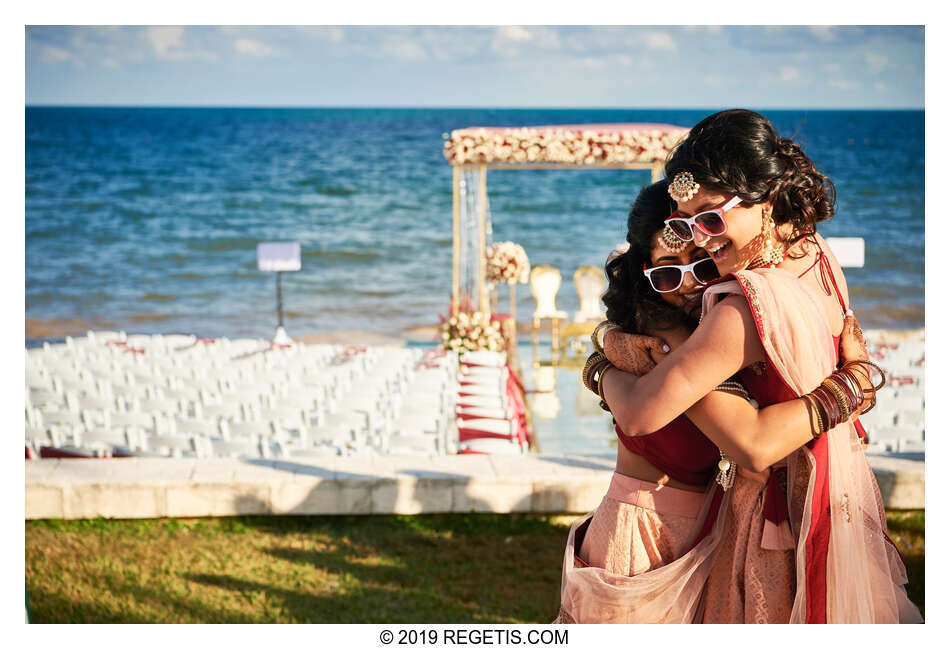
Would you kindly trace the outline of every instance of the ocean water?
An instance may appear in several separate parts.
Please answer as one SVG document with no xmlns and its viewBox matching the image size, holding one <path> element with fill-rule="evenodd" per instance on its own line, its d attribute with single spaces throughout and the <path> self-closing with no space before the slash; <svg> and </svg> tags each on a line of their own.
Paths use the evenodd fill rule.
<svg viewBox="0 0 950 649">
<path fill-rule="evenodd" d="M 274 274 L 256 270 L 256 244 L 261 241 L 298 241 L 302 249 L 302 270 L 283 275 L 285 326 L 292 336 L 351 330 L 397 333 L 409 327 L 434 323 L 446 311 L 451 290 L 452 224 L 452 172 L 442 155 L 443 133 L 466 126 L 642 121 L 692 125 L 713 111 L 651 110 L 69 108 L 26 107 L 26 316 L 29 322 L 71 321 L 76 329 L 114 327 L 141 333 L 187 332 L 211 336 L 271 336 L 276 323 Z M 859 236 L 866 240 L 866 267 L 846 270 L 853 305 L 864 327 L 922 328 L 924 319 L 924 119 L 923 111 L 794 111 L 763 111 L 783 136 L 794 136 L 838 188 L 838 215 L 818 229 L 826 236 Z M 572 312 L 578 304 L 570 279 L 578 265 L 601 265 L 613 246 L 624 239 L 627 211 L 639 188 L 651 180 L 647 171 L 552 170 L 544 171 L 489 171 L 488 186 L 495 240 L 514 240 L 524 246 L 532 263 L 557 265 L 564 277 L 558 307 Z M 518 317 L 528 319 L 534 306 L 526 286 L 519 286 Z"/>
</svg>

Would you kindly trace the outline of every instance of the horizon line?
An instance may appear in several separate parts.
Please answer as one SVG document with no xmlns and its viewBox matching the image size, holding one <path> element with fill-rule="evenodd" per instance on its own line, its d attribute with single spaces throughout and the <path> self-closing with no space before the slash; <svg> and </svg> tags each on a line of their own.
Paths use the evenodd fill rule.
<svg viewBox="0 0 950 649">
<path fill-rule="evenodd" d="M 696 106 L 692 107 L 648 106 L 631 107 L 627 106 L 507 106 L 501 105 L 481 106 L 411 105 L 302 105 L 226 104 L 140 104 L 124 103 L 108 104 L 86 103 L 27 103 L 24 108 L 175 108 L 198 109 L 289 109 L 310 110 L 323 109 L 346 110 L 374 109 L 429 110 L 584 110 L 592 111 L 643 110 L 711 110 L 716 111 L 740 107 L 761 111 L 821 110 L 834 111 L 848 110 L 853 111 L 925 111 L 926 107 L 900 106 L 882 106 L 878 107 L 844 106 L 837 107 L 807 106 L 761 107 L 736 106 L 724 107 Z"/>
</svg>

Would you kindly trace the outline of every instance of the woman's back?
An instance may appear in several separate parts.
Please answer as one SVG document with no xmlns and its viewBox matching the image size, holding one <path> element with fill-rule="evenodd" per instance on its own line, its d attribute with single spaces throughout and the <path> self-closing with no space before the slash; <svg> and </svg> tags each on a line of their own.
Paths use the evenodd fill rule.
<svg viewBox="0 0 950 649">
<path fill-rule="evenodd" d="M 843 314 L 849 307 L 849 297 L 846 280 L 841 267 L 825 239 L 816 233 L 814 237 L 818 245 L 804 240 L 793 248 L 793 253 L 804 252 L 804 256 L 797 259 L 787 256 L 780 266 L 801 279 L 804 284 L 816 294 L 824 308 L 828 323 L 833 335 L 839 336 L 843 326 Z"/>
</svg>

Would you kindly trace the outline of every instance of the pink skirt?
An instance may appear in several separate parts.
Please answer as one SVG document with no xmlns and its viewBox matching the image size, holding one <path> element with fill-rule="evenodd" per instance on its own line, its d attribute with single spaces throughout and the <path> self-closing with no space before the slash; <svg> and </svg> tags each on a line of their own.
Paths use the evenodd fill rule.
<svg viewBox="0 0 950 649">
<path fill-rule="evenodd" d="M 757 474 L 740 468 L 733 486 L 725 531 L 706 584 L 704 623 L 789 623 L 796 589 L 796 568 L 794 547 L 787 549 L 767 549 L 763 547 L 764 511 L 768 471 Z"/>
<path fill-rule="evenodd" d="M 687 491 L 640 480 L 614 472 L 606 495 L 594 513 L 582 544 L 578 558 L 587 565 L 602 568 L 612 573 L 627 576 L 638 575 L 666 564 L 682 555 L 690 544 L 705 497 L 705 493 Z"/>
</svg>

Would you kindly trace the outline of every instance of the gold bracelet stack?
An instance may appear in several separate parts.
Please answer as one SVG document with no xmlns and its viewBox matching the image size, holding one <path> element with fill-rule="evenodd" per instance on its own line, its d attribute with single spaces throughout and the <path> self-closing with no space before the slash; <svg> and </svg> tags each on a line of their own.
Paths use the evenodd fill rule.
<svg viewBox="0 0 950 649">
<path fill-rule="evenodd" d="M 849 420 L 854 413 L 864 414 L 876 405 L 876 392 L 886 384 L 886 373 L 877 365 L 869 361 L 849 361 L 822 381 L 818 388 L 803 396 L 810 413 L 814 411 L 818 421 L 818 428 L 812 430 L 813 438 L 817 439 L 822 434 L 842 423 Z M 872 387 L 865 389 L 855 372 L 864 369 L 866 378 L 872 383 Z M 871 367 L 880 374 L 881 381 L 875 386 L 871 377 Z"/>
<path fill-rule="evenodd" d="M 588 357 L 582 372 L 581 378 L 584 385 L 600 398 L 600 406 L 605 410 L 609 410 L 603 394 L 603 379 L 607 372 L 614 367 L 603 352 L 595 352 Z"/>
<path fill-rule="evenodd" d="M 597 325 L 591 335 L 591 340 L 594 350 L 602 354 L 605 353 L 603 343 L 601 343 L 598 336 L 601 330 L 603 330 L 604 336 L 604 342 L 605 342 L 607 333 L 612 329 L 619 328 L 618 324 L 605 320 Z"/>
</svg>

